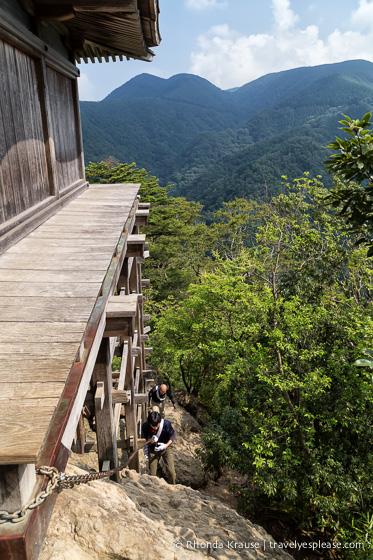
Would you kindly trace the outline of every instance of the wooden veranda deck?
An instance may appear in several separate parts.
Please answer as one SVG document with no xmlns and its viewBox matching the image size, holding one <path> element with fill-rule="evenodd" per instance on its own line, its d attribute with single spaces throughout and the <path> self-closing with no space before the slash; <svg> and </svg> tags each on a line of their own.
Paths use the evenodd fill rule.
<svg viewBox="0 0 373 560">
<path fill-rule="evenodd" d="M 35 466 L 46 465 L 64 471 L 74 439 L 83 454 L 85 440 L 81 409 L 86 405 L 90 406 L 95 417 L 99 468 L 107 470 L 118 465 L 117 442 L 122 405 L 125 405 L 125 444 L 136 448 L 140 422 L 146 415 L 146 357 L 152 350 L 144 347 L 149 327 L 144 328 L 144 321 L 149 320 L 143 313 L 142 286 L 149 285 L 149 280 L 141 280 L 141 264 L 146 256 L 145 235 L 139 233 L 139 226 L 147 224 L 149 204 L 139 202 L 137 184 L 93 185 L 53 216 L 0 256 L 0 499 L 1 509 L 11 513 L 22 508 L 46 486 L 47 478 L 35 475 Z M 57 493 L 52 493 L 38 508 L 27 509 L 20 522 L 0 524 L 0 557 L 7 555 L 14 560 L 33 560 L 38 557 Z M 122 364 L 117 376 L 112 376 L 111 363 L 115 348 L 122 354 Z"/>
<path fill-rule="evenodd" d="M 82 337 L 99 295 L 103 281 L 115 252 L 138 191 L 139 185 L 108 185 L 104 186 L 92 186 L 67 206 L 25 238 L 0 256 L 0 464 L 37 463 L 73 364 L 80 359 Z"/>
</svg>

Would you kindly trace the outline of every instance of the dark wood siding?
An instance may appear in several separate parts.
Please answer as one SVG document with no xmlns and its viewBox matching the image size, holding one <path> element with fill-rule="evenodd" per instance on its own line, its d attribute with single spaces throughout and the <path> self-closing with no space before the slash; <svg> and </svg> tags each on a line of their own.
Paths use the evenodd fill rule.
<svg viewBox="0 0 373 560">
<path fill-rule="evenodd" d="M 50 195 L 42 119 L 42 109 L 38 90 L 37 71 L 37 61 L 16 48 L 0 40 L 0 196 L 0 223 L 3 223 L 39 203 Z"/>
<path fill-rule="evenodd" d="M 82 178 L 81 167 L 81 150 L 79 146 L 77 131 L 78 124 L 77 119 L 74 90 L 75 86 L 73 80 L 59 73 L 53 69 L 47 68 L 47 79 L 49 91 L 50 114 L 53 115 L 51 126 L 51 131 L 52 139 L 54 144 L 56 172 L 56 185 L 57 191 L 62 192 L 77 181 Z"/>
</svg>

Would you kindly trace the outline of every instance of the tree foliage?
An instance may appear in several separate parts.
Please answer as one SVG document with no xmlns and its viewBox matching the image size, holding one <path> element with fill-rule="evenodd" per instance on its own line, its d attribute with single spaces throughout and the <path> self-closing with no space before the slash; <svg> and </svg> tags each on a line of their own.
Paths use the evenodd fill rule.
<svg viewBox="0 0 373 560">
<path fill-rule="evenodd" d="M 373 431 L 373 388 L 371 372 L 362 358 L 373 346 L 372 283 L 373 267 L 365 249 L 357 243 L 360 233 L 351 226 L 346 229 L 345 215 L 337 205 L 324 206 L 328 192 L 318 179 L 310 180 L 307 174 L 290 184 L 284 177 L 281 195 L 261 203 L 240 198 L 221 205 L 209 226 L 201 221 L 201 205 L 168 195 L 157 179 L 133 164 L 127 166 L 112 159 L 87 168 L 88 179 L 97 182 L 141 182 L 141 200 L 152 202 L 150 225 L 146 229 L 151 255 L 146 265 L 152 284 L 149 301 L 156 318 L 151 335 L 154 353 L 151 359 L 159 373 L 198 397 L 210 412 L 211 423 L 204 433 L 204 447 L 201 453 L 206 468 L 219 473 L 225 465 L 235 468 L 247 477 L 247 486 L 241 493 L 241 502 L 246 508 L 267 505 L 292 515 L 303 528 L 323 530 L 326 537 L 344 540 L 369 540 L 371 536 L 373 457 L 370 441 Z"/>
<path fill-rule="evenodd" d="M 98 164 L 92 163 L 86 168 L 86 176 L 90 183 L 137 183 L 141 185 L 139 193 L 142 202 L 150 202 L 151 208 L 149 223 L 145 230 L 149 243 L 150 255 L 143 267 L 143 273 L 151 278 L 152 286 L 148 293 L 151 302 L 160 302 L 169 295 L 173 295 L 178 298 L 183 298 L 186 289 L 191 282 L 196 281 L 201 274 L 201 270 L 206 268 L 211 260 L 211 252 L 216 243 L 216 232 L 209 228 L 199 219 L 202 207 L 199 203 L 188 201 L 182 197 L 172 197 L 168 195 L 169 186 L 165 187 L 159 186 L 159 180 L 144 169 L 137 168 L 135 163 L 127 164 L 118 163 L 113 157 Z M 152 311 L 157 312 L 154 305 Z"/>
<path fill-rule="evenodd" d="M 352 232 L 362 234 L 359 241 L 369 246 L 368 255 L 373 256 L 373 228 L 372 224 L 373 210 L 373 136 L 371 118 L 371 112 L 364 114 L 363 119 L 352 119 L 346 115 L 344 120 L 339 121 L 342 125 L 341 129 L 347 136 L 343 139 L 337 138 L 327 146 L 337 152 L 332 155 L 325 161 L 328 171 L 341 180 L 331 192 L 327 198 L 333 205 L 340 208 L 340 215 L 344 217 L 349 228 Z"/>
<path fill-rule="evenodd" d="M 227 223 L 235 224 L 235 231 L 246 232 L 246 241 L 228 255 L 225 241 L 222 255 L 215 255 L 214 269 L 203 273 L 200 283 L 189 286 L 185 301 L 166 301 L 154 335 L 155 363 L 174 380 L 179 380 L 210 409 L 212 425 L 206 432 L 204 458 L 207 469 L 221 469 L 225 464 L 236 468 L 251 481 L 245 500 L 269 500 L 284 510 L 291 512 L 307 526 L 327 530 L 331 535 L 349 529 L 352 516 L 373 506 L 373 495 L 370 482 L 373 472 L 372 453 L 369 441 L 373 428 L 373 389 L 369 373 L 352 365 L 365 347 L 371 346 L 373 340 L 370 284 L 373 272 L 372 265 L 362 249 L 354 246 L 354 239 L 347 235 L 340 219 L 321 205 L 326 192 L 318 181 L 312 181 L 305 176 L 284 194 L 261 206 L 236 202 L 245 212 L 238 220 L 229 204 L 223 212 Z M 248 241 L 253 234 L 255 228 L 255 244 Z"/>
</svg>

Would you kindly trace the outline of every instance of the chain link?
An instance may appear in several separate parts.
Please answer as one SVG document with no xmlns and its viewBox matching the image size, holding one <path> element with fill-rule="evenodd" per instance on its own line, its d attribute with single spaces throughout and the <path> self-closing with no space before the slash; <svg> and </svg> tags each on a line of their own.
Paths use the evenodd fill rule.
<svg viewBox="0 0 373 560">
<path fill-rule="evenodd" d="M 47 475 L 49 478 L 46 488 L 42 491 L 34 498 L 27 503 L 20 509 L 12 513 L 9 513 L 5 511 L 0 511 L 0 525 L 6 523 L 6 522 L 19 523 L 23 521 L 27 515 L 29 511 L 34 509 L 43 503 L 48 496 L 53 492 L 60 482 L 60 477 L 61 473 L 54 467 L 41 467 L 36 470 L 37 474 Z"/>
<path fill-rule="evenodd" d="M 40 506 L 51 493 L 57 488 L 70 488 L 77 484 L 82 484 L 112 476 L 114 474 L 126 468 L 132 459 L 146 444 L 144 444 L 131 454 L 125 465 L 103 472 L 88 473 L 84 475 L 78 475 L 68 476 L 63 472 L 59 472 L 56 467 L 42 466 L 36 468 L 36 473 L 40 475 L 46 475 L 49 479 L 46 488 L 42 491 L 34 498 L 27 503 L 20 509 L 12 513 L 6 511 L 0 510 L 0 525 L 9 522 L 14 523 L 18 523 L 22 522 L 30 511 Z"/>
</svg>

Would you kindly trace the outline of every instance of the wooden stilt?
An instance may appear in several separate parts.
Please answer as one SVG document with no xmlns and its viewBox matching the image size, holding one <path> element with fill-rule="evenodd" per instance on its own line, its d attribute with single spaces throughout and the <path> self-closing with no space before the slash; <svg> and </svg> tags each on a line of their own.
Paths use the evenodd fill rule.
<svg viewBox="0 0 373 560">
<path fill-rule="evenodd" d="M 84 454 L 84 449 L 86 441 L 86 434 L 84 424 L 84 420 L 83 413 L 81 413 L 78 424 L 77 428 L 76 447 L 76 452 L 79 454 Z"/>
<path fill-rule="evenodd" d="M 131 337 L 127 337 L 124 343 L 128 345 L 127 361 L 126 374 L 125 378 L 124 389 L 131 392 L 131 402 L 125 404 L 126 430 L 126 435 L 127 439 L 133 436 L 134 448 L 137 446 L 137 425 L 136 410 L 135 389 L 134 372 L 132 350 L 132 341 Z M 129 467 L 139 471 L 139 462 L 137 454 L 130 464 Z"/>
<path fill-rule="evenodd" d="M 97 439 L 99 467 L 101 468 L 104 462 L 109 460 L 111 468 L 118 467 L 118 458 L 116 440 L 114 436 L 114 424 L 112 400 L 112 376 L 111 369 L 110 338 L 103 338 L 101 343 L 93 373 L 92 380 L 93 386 L 98 388 L 98 395 L 96 392 L 95 399 L 96 431 Z"/>
</svg>

